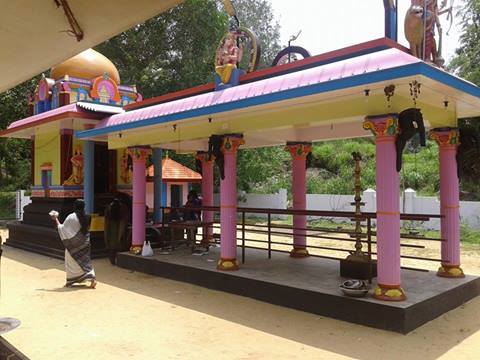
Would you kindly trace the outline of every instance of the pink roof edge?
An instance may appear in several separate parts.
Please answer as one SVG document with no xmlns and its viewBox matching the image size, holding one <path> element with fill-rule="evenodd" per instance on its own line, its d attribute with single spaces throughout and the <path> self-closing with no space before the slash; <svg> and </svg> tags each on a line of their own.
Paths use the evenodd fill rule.
<svg viewBox="0 0 480 360">
<path fill-rule="evenodd" d="M 254 97 L 317 84 L 328 81 L 396 67 L 421 62 L 421 60 L 395 48 L 384 50 L 339 61 L 287 74 L 237 86 L 223 90 L 211 92 L 126 112 L 108 117 L 101 121 L 95 128 L 104 128 L 173 114 L 220 104 L 227 103 Z"/>
</svg>

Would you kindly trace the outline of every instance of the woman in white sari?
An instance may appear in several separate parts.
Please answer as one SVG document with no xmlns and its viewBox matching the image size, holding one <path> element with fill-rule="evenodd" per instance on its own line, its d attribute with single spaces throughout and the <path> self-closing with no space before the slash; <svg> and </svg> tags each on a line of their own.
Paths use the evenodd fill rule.
<svg viewBox="0 0 480 360">
<path fill-rule="evenodd" d="M 90 257 L 91 248 L 89 234 L 88 230 L 90 221 L 90 217 L 85 214 L 85 204 L 83 200 L 77 199 L 74 203 L 74 212 L 68 215 L 63 224 L 61 224 L 56 216 L 52 217 L 56 224 L 61 239 L 65 247 L 65 251 L 66 287 L 70 287 L 77 283 L 82 283 L 86 281 L 90 281 L 90 287 L 95 289 L 96 283 L 95 272 L 92 265 Z"/>
</svg>

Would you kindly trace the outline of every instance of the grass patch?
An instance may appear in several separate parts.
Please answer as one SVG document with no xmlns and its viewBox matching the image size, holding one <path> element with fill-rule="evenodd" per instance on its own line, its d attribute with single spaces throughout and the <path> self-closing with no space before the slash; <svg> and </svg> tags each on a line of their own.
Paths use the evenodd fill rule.
<svg viewBox="0 0 480 360">
<path fill-rule="evenodd" d="M 472 229 L 469 225 L 465 224 L 461 224 L 460 231 L 460 238 L 463 243 L 475 244 L 479 245 L 480 243 L 480 230 Z"/>
</svg>

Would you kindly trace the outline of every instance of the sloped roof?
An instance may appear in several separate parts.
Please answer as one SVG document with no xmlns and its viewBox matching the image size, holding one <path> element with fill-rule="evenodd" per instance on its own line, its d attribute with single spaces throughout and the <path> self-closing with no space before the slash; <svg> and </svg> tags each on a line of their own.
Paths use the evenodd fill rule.
<svg viewBox="0 0 480 360">
<path fill-rule="evenodd" d="M 212 92 L 143 108 L 111 116 L 103 120 L 93 129 L 79 134 L 79 138 L 107 134 L 111 132 L 149 126 L 174 120 L 186 119 L 200 114 L 207 115 L 232 109 L 232 104 L 238 104 L 242 107 L 258 105 L 262 103 L 261 97 L 278 94 L 280 99 L 285 99 L 281 94 L 287 94 L 296 89 L 311 88 L 316 85 L 322 85 L 336 79 L 342 79 L 355 76 L 375 73 L 383 70 L 421 63 L 421 60 L 397 49 L 389 49 L 372 54 L 365 55 L 313 68 L 230 88 L 220 91 Z M 308 90 L 305 95 L 309 95 Z"/>
<path fill-rule="evenodd" d="M 85 123 L 94 124 L 106 116 L 104 112 L 113 113 L 119 109 L 112 106 L 104 105 L 100 111 L 96 111 L 97 109 L 87 104 L 79 103 L 73 103 L 51 110 L 16 121 L 12 123 L 4 130 L 0 132 L 0 137 L 28 138 L 33 134 L 34 128 L 45 124 L 73 118 L 85 120 Z M 111 108 L 112 111 L 107 111 L 106 107 Z M 68 125 L 71 127 L 72 124 Z"/>
<path fill-rule="evenodd" d="M 167 157 L 162 160 L 162 180 L 170 182 L 200 182 L 202 178 L 201 174 Z M 147 170 L 147 176 L 153 178 L 154 174 L 154 167 L 152 164 Z"/>
</svg>

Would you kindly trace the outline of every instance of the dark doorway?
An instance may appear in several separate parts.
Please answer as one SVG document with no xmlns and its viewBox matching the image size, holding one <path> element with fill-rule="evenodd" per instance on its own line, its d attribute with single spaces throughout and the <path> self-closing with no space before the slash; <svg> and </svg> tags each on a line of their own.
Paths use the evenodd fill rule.
<svg viewBox="0 0 480 360">
<path fill-rule="evenodd" d="M 171 207 L 180 207 L 183 205 L 182 186 L 180 185 L 171 185 L 170 190 Z"/>
<path fill-rule="evenodd" d="M 101 194 L 109 192 L 109 154 L 108 147 L 106 143 L 95 143 L 94 156 L 94 190 L 96 194 Z"/>
</svg>

